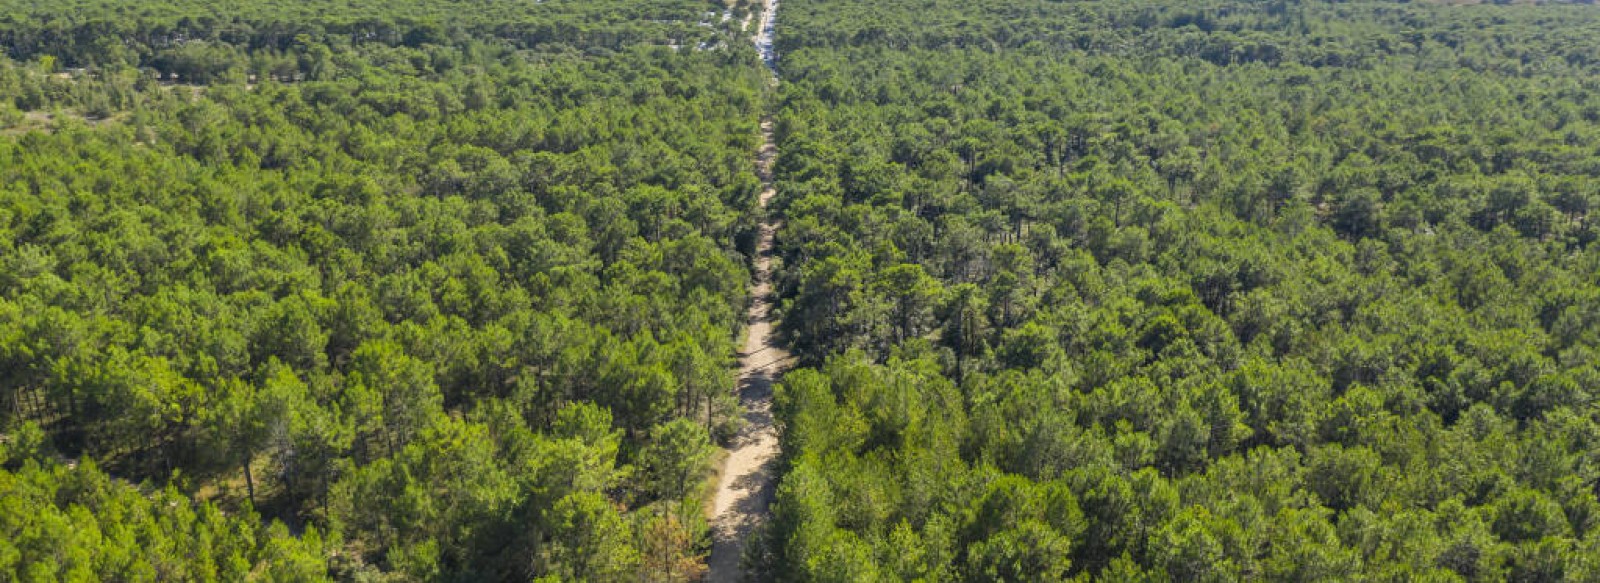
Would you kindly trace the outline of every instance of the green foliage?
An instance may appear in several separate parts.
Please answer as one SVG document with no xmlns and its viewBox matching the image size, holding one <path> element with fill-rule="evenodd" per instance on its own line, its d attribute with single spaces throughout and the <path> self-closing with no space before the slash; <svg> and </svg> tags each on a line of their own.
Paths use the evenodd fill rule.
<svg viewBox="0 0 1600 583">
<path fill-rule="evenodd" d="M 758 119 L 767 89 L 756 55 L 735 29 L 748 7 L 698 0 L 575 2 L 200 2 L 0 0 L 0 218 L 0 456 L 5 484 L 52 492 L 70 471 L 47 469 L 56 455 L 83 457 L 157 495 L 118 485 L 116 506 L 98 506 L 63 485 L 64 495 L 5 496 L 8 543 L 0 552 L 0 579 L 267 580 L 636 580 L 664 572 L 693 577 L 709 543 L 700 486 L 714 439 L 729 437 L 739 420 L 730 365 L 742 328 L 748 272 L 734 242 L 755 224 Z"/>
<path fill-rule="evenodd" d="M 163 580 L 218 581 L 242 580 L 256 572 L 286 581 L 328 581 L 325 559 L 330 544 L 314 528 L 297 537 L 291 536 L 281 523 L 263 524 L 254 512 L 224 513 L 212 504 L 194 503 L 171 488 L 147 490 L 108 477 L 91 461 L 63 464 L 27 459 L 13 471 L 0 469 L 0 577 L 14 581 L 96 580 L 156 581 Z"/>
<path fill-rule="evenodd" d="M 776 579 L 829 579 L 821 565 L 850 565 L 852 575 L 890 580 L 1569 580 L 1589 573 L 1595 474 L 1587 436 L 1595 435 L 1597 232 L 1591 212 L 1600 130 L 1594 68 L 1600 19 L 1588 6 L 1466 3 L 1167 1 L 996 2 L 785 0 L 779 26 L 778 246 L 784 332 L 806 367 L 790 372 L 776 394 L 787 464 L 763 558 Z M 1072 509 L 1036 511 L 1053 491 Z"/>
<path fill-rule="evenodd" d="M 687 419 L 679 419 L 660 425 L 652 429 L 649 443 L 639 453 L 643 489 L 648 498 L 667 500 L 679 499 L 689 494 L 703 475 L 712 452 L 708 435 L 705 428 Z"/>
<path fill-rule="evenodd" d="M 1594 219 L 1600 143 L 1600 15 L 1565 3 L 1073 0 L 784 0 L 778 42 L 783 86 L 773 92 L 737 25 L 751 6 L 698 0 L 500 2 L 0 0 L 0 415 L 0 580 L 693 580 L 708 544 L 698 484 L 714 442 L 738 427 L 730 363 L 740 331 L 760 183 L 750 167 L 762 112 L 775 112 L 780 332 L 802 364 L 774 390 L 784 473 L 757 565 L 770 580 L 1485 581 L 1591 580 L 1600 574 L 1596 393 L 1600 375 L 1600 229 Z"/>
</svg>

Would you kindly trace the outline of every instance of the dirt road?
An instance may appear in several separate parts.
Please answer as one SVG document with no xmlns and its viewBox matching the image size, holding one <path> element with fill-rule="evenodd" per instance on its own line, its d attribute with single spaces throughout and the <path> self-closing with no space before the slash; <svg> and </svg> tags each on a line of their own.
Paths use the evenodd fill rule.
<svg viewBox="0 0 1600 583">
<path fill-rule="evenodd" d="M 714 543 L 705 580 L 710 583 L 736 583 L 742 579 L 741 556 L 748 537 L 765 521 L 774 490 L 778 443 L 772 415 L 772 384 L 789 362 L 789 355 L 773 344 L 771 265 L 775 232 L 780 224 L 770 217 L 761 227 L 755 262 L 755 277 L 750 290 L 752 301 L 748 313 L 748 333 L 740 358 L 739 394 L 745 410 L 745 426 L 731 446 L 714 499 L 712 524 Z M 758 172 L 763 186 L 758 202 L 764 209 L 775 194 L 773 183 L 773 165 L 776 155 L 772 119 L 761 121 L 762 145 L 757 157 Z M 775 65 L 771 47 L 776 0 L 767 0 L 758 31 L 753 39 L 769 69 Z"/>
<path fill-rule="evenodd" d="M 773 492 L 778 444 L 771 411 L 773 382 L 788 363 L 789 355 L 773 344 L 771 263 L 774 234 L 778 226 L 775 220 L 761 225 L 756 264 L 755 281 L 750 290 L 753 300 L 749 309 L 748 335 L 741 356 L 741 367 L 738 390 L 745 410 L 745 427 L 736 438 L 726 462 L 714 500 L 713 531 L 714 543 L 706 579 L 709 583 L 733 583 L 741 580 L 740 555 L 747 537 L 765 520 Z M 760 197 L 763 208 L 775 193 L 771 183 L 771 163 L 775 155 L 771 135 L 771 120 L 762 123 L 765 140 L 760 157 L 761 171 L 764 187 Z"/>
</svg>

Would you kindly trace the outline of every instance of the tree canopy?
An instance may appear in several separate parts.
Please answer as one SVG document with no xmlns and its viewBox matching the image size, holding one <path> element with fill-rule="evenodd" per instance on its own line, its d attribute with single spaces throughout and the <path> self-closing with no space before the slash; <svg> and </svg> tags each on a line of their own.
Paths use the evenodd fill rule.
<svg viewBox="0 0 1600 583">
<path fill-rule="evenodd" d="M 763 115 L 775 120 L 778 332 L 800 363 L 774 391 L 783 452 L 776 501 L 748 561 L 764 581 L 1580 581 L 1600 578 L 1600 244 L 1600 13 L 1582 3 L 1354 0 L 784 0 L 777 28 L 777 90 L 741 27 L 755 5 L 694 0 L 267 0 L 0 0 L 0 580 L 691 581 L 703 571 L 707 469 L 741 422 L 732 373 L 762 210 L 755 164 Z"/>
<path fill-rule="evenodd" d="M 1599 193 L 1600 113 L 1593 57 L 1600 17 L 1589 5 L 1466 6 L 1384 2 L 936 2 L 785 0 L 781 18 L 778 189 L 784 333 L 810 368 L 791 372 L 777 393 L 786 467 L 761 560 L 771 580 L 1387 580 L 1581 580 L 1597 574 L 1595 431 L 1600 255 L 1591 207 Z"/>
<path fill-rule="evenodd" d="M 732 395 L 734 342 L 742 333 L 748 263 L 739 245 L 756 226 L 758 120 L 767 89 L 756 54 L 735 28 L 749 7 L 700 2 L 21 2 L 0 5 L 0 217 L 0 448 L 27 451 L 0 459 L 0 580 L 243 580 L 684 580 L 696 573 L 710 544 L 702 510 L 710 448 L 736 431 L 741 413 Z"/>
</svg>

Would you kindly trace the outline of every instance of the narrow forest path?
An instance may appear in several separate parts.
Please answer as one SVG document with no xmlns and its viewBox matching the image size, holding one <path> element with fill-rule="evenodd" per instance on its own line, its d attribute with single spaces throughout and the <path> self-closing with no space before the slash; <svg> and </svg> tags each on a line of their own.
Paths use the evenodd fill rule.
<svg viewBox="0 0 1600 583">
<path fill-rule="evenodd" d="M 765 520 L 774 492 L 778 441 L 772 413 L 772 384 L 789 363 L 789 355 L 774 344 L 773 295 L 771 266 L 775 235 L 780 222 L 769 217 L 761 224 L 754 265 L 754 279 L 750 288 L 751 303 L 747 315 L 747 335 L 740 357 L 740 371 L 737 389 L 744 409 L 745 426 L 735 438 L 725 463 L 713 502 L 713 546 L 705 580 L 709 583 L 736 583 L 742 579 L 741 555 L 747 540 Z M 777 154 L 771 117 L 767 116 L 760 123 L 762 142 L 756 161 L 762 189 L 759 195 L 760 208 L 765 209 L 776 192 L 773 179 L 773 165 Z M 775 63 L 772 41 L 777 0 L 764 0 L 759 28 L 752 39 L 776 82 Z"/>
</svg>

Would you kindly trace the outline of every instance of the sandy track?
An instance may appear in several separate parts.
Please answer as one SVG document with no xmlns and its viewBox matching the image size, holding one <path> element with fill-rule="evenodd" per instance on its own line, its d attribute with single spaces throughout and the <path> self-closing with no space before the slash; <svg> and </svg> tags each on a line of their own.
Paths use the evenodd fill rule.
<svg viewBox="0 0 1600 583">
<path fill-rule="evenodd" d="M 772 415 L 772 384 L 789 363 L 789 355 L 774 344 L 772 308 L 771 267 L 775 234 L 780 224 L 770 218 L 761 225 L 750 292 L 752 300 L 747 313 L 748 333 L 740 357 L 739 394 L 745 410 L 745 425 L 732 443 L 713 502 L 713 547 L 705 580 L 710 583 L 737 583 L 743 576 L 741 556 L 747 540 L 765 522 L 774 493 L 778 441 Z M 773 168 L 776 151 L 771 118 L 761 122 L 762 145 L 757 157 L 758 174 L 762 182 L 759 204 L 764 210 L 775 194 Z M 759 28 L 753 40 L 769 69 L 775 64 L 772 48 L 773 18 L 777 0 L 766 0 Z"/>
</svg>

